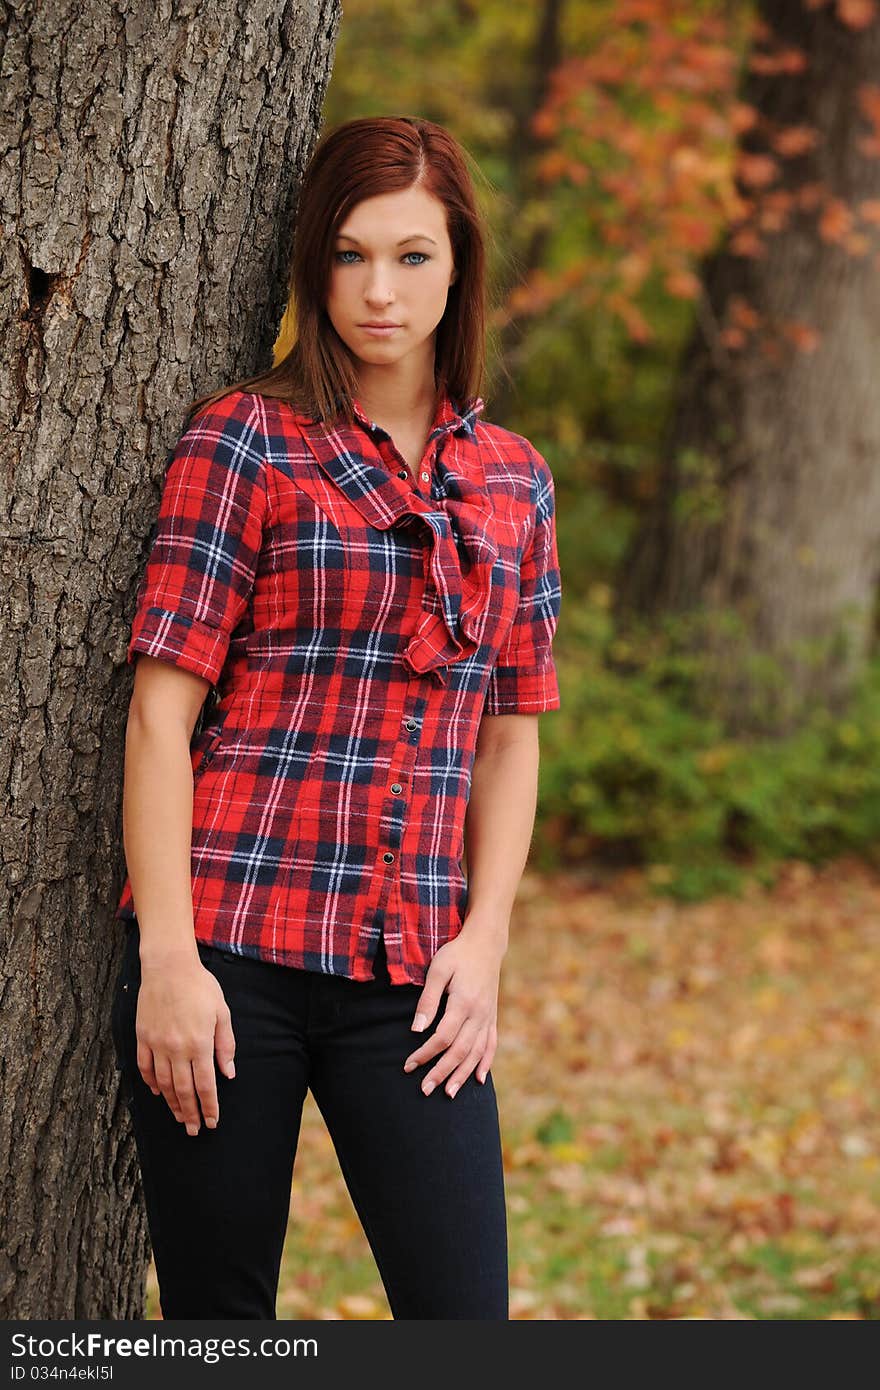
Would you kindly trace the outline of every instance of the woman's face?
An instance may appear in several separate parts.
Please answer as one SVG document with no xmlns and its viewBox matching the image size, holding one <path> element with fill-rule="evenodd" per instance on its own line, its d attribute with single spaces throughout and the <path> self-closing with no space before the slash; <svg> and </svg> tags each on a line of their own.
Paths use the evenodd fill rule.
<svg viewBox="0 0 880 1390">
<path fill-rule="evenodd" d="M 358 203 L 340 226 L 334 245 L 326 312 L 338 334 L 361 365 L 392 367 L 414 352 L 420 365 L 428 348 L 427 362 L 433 370 L 434 332 L 445 311 L 448 289 L 456 276 L 443 203 L 421 188 L 412 187 L 407 190 L 375 196 Z M 396 325 L 383 332 L 370 332 L 366 325 L 372 322 Z"/>
</svg>

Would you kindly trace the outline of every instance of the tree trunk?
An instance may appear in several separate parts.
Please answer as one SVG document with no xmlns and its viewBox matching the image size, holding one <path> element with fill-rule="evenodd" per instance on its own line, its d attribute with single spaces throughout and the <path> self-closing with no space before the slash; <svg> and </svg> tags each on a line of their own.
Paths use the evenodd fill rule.
<svg viewBox="0 0 880 1390">
<path fill-rule="evenodd" d="M 663 444 L 659 495 L 622 568 L 617 615 L 622 628 L 636 615 L 701 611 L 709 618 L 695 627 L 707 658 L 707 695 L 733 731 L 786 731 L 816 699 L 841 709 L 871 650 L 874 600 L 880 572 L 880 400 L 875 383 L 880 350 L 879 216 L 880 176 L 877 100 L 880 65 L 880 19 L 860 29 L 845 27 L 833 5 L 808 11 L 799 0 L 763 0 L 758 9 L 769 33 L 750 62 L 741 98 L 758 116 L 741 141 L 747 196 L 755 202 L 752 215 L 708 264 L 696 330 L 685 354 L 679 392 Z M 776 685 L 762 677 L 769 656 L 784 678 Z M 772 181 L 762 186 L 768 155 L 778 165 Z M 784 57 L 796 49 L 804 56 L 801 70 Z M 734 616 L 738 630 L 717 620 L 721 609 Z"/>
<path fill-rule="evenodd" d="M 128 630 L 168 451 L 192 397 L 267 366 L 287 295 L 287 270 L 300 174 L 317 136 L 340 15 L 338 0 L 154 5 L 83 0 L 74 8 L 30 2 L 6 8 L 0 41 L 3 136 L 0 305 L 7 358 L 0 389 L 5 484 L 1 525 L 0 698 L 5 795 L 0 884 L 0 1020 L 4 1041 L 0 1073 L 0 1318 L 115 1319 L 142 1317 L 148 1244 L 136 1153 L 113 1059 L 108 1017 L 122 934 L 113 916 L 123 877 L 121 795 L 125 722 L 132 678 L 125 661 Z"/>
<path fill-rule="evenodd" d="M 543 147 L 533 129 L 533 117 L 546 100 L 553 73 L 563 57 L 563 28 L 566 0 L 543 0 L 531 7 L 529 21 L 532 33 L 528 82 L 523 84 L 501 66 L 486 79 L 493 89 L 497 105 L 513 112 L 507 164 L 511 180 L 505 203 L 511 213 L 498 235 L 500 245 L 516 248 L 514 257 L 509 257 L 499 269 L 499 280 L 496 292 L 504 305 L 515 286 L 526 282 L 534 270 L 543 265 L 551 230 L 549 223 L 541 219 L 524 240 L 518 226 L 524 210 L 536 196 L 535 160 Z M 517 391 L 517 376 L 524 338 L 522 317 L 511 312 L 495 330 L 492 394 L 492 418 L 505 422 L 515 412 Z"/>
</svg>

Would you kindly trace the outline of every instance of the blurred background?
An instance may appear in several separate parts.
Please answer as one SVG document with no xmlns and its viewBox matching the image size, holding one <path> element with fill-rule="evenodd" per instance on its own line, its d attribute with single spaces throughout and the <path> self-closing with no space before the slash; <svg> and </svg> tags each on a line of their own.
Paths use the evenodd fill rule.
<svg viewBox="0 0 880 1390">
<path fill-rule="evenodd" d="M 880 1315 L 880 1126 L 878 1122 L 878 953 L 880 934 L 880 677 L 877 594 L 880 571 L 880 409 L 876 387 L 880 338 L 880 14 L 874 0 L 747 4 L 665 0 L 346 1 L 323 123 L 369 114 L 417 113 L 447 125 L 468 150 L 491 235 L 492 319 L 485 417 L 525 434 L 548 459 L 556 480 L 563 605 L 556 647 L 563 707 L 543 717 L 539 812 L 504 969 L 496 1065 L 509 1197 L 512 1318 L 873 1318 Z M 388 1318 L 387 1302 L 312 1098 L 303 1120 L 278 1316 Z M 293 325 L 286 319 L 275 353 L 286 350 Z"/>
</svg>

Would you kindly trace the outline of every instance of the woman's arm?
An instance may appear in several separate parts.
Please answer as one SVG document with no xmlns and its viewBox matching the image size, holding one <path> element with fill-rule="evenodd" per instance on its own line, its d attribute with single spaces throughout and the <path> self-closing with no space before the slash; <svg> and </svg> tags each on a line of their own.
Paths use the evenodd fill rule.
<svg viewBox="0 0 880 1390">
<path fill-rule="evenodd" d="M 421 1083 L 427 1094 L 442 1081 L 451 1096 L 475 1068 L 478 1081 L 485 1081 L 497 1043 L 497 1002 L 502 958 L 507 949 L 510 916 L 533 834 L 539 764 L 538 715 L 561 705 L 552 645 L 560 609 L 561 589 L 555 527 L 555 489 L 552 474 L 543 456 L 529 445 L 535 513 L 533 531 L 521 558 L 517 612 L 490 671 L 476 749 L 465 826 L 468 892 L 466 912 L 460 933 L 434 952 L 417 1005 L 413 1028 L 419 1032 L 434 1019 L 445 988 L 450 996 L 444 1015 L 432 1037 L 405 1060 L 406 1071 L 444 1052 Z"/>
<path fill-rule="evenodd" d="M 494 940 L 506 950 L 510 916 L 531 843 L 536 809 L 539 755 L 538 716 L 527 714 L 483 716 L 473 767 L 471 788 L 465 822 L 468 898 L 464 927 Z"/>
<path fill-rule="evenodd" d="M 194 938 L 191 875 L 191 841 L 193 806 L 193 780 L 189 749 L 192 732 L 210 683 L 188 671 L 147 656 L 139 656 L 126 730 L 123 799 L 123 835 L 125 854 L 140 933 L 140 954 L 142 965 L 177 959 L 199 961 Z"/>
<path fill-rule="evenodd" d="M 509 918 L 532 836 L 537 794 L 538 742 L 537 715 L 483 716 L 473 770 L 465 827 L 468 868 L 468 905 L 461 931 L 433 954 L 412 1027 L 419 1032 L 432 1022 L 446 989 L 450 996 L 441 1022 L 430 1039 L 406 1058 L 404 1071 L 438 1058 L 420 1084 L 426 1095 L 442 1082 L 451 1097 L 474 1070 L 479 1082 L 485 1082 L 497 1048 L 497 1014 L 501 964 L 508 945 Z"/>
<path fill-rule="evenodd" d="M 195 939 L 191 881 L 193 786 L 189 741 L 208 688 L 220 679 L 233 634 L 251 602 L 267 516 L 266 449 L 261 398 L 236 388 L 194 415 L 168 456 L 149 555 L 139 587 L 126 657 L 137 666 L 126 739 L 123 829 L 130 884 L 141 934 L 141 980 L 137 1013 L 138 1066 L 145 1083 L 164 1094 L 176 1117 L 198 1132 L 197 1091 L 207 1125 L 215 1124 L 218 1111 L 213 1055 L 227 1076 L 233 1076 L 234 1041 L 228 1009 L 217 979 L 201 963 Z"/>
<path fill-rule="evenodd" d="M 226 1076 L 233 1077 L 235 1042 L 229 1010 L 215 976 L 201 964 L 194 933 L 191 875 L 193 780 L 189 749 L 191 737 L 209 682 L 183 669 L 143 655 L 138 659 L 127 727 L 123 803 L 123 832 L 126 858 L 140 934 L 141 980 L 136 1021 L 138 1069 L 153 1093 L 163 1095 L 176 1118 L 194 1136 L 200 1128 L 199 1103 L 207 1126 L 213 1129 L 220 1118 L 213 1056 Z"/>
</svg>

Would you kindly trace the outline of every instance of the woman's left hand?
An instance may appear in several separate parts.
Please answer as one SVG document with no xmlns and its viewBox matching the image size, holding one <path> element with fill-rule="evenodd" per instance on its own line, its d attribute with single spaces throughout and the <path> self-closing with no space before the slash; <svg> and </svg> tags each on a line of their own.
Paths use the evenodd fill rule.
<svg viewBox="0 0 880 1390">
<path fill-rule="evenodd" d="M 492 1063 L 497 1045 L 497 1013 L 501 965 L 506 948 L 492 932 L 465 923 L 457 936 L 440 947 L 431 959 L 413 1023 L 416 1032 L 428 1027 L 435 1016 L 446 988 L 449 996 L 443 1016 L 433 1036 L 407 1058 L 403 1069 L 408 1072 L 442 1052 L 442 1056 L 422 1080 L 421 1088 L 426 1095 L 445 1080 L 447 1094 L 453 1098 L 465 1079 L 477 1068 L 477 1079 L 483 1083 Z"/>
</svg>

